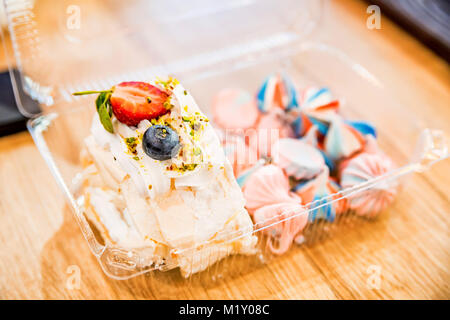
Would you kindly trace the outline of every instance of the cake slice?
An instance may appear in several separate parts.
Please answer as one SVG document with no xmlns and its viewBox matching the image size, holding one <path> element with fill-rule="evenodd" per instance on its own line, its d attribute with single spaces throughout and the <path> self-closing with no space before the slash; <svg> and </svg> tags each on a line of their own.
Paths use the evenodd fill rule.
<svg viewBox="0 0 450 320">
<path fill-rule="evenodd" d="M 245 201 L 213 128 L 192 97 L 175 78 L 153 79 L 147 83 L 141 82 L 123 82 L 109 90 L 84 92 L 76 95 L 99 93 L 96 103 L 98 114 L 94 115 L 90 135 L 86 138 L 82 156 L 84 170 L 81 175 L 80 202 L 84 208 L 88 219 L 97 228 L 106 244 L 139 251 L 144 265 L 165 264 L 179 267 L 184 276 L 201 271 L 227 255 L 240 254 L 250 255 L 255 253 L 256 237 L 252 234 L 253 224 L 244 206 Z"/>
</svg>

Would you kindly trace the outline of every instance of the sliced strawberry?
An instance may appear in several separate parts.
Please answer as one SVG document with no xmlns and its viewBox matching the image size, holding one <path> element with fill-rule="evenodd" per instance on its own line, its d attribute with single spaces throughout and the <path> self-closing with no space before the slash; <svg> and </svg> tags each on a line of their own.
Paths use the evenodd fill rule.
<svg viewBox="0 0 450 320">
<path fill-rule="evenodd" d="M 150 84 L 143 82 L 123 82 L 115 86 L 114 91 L 111 96 L 110 101 L 112 108 L 114 114 L 119 121 L 130 126 L 136 126 L 141 121 L 145 119 L 149 120 L 155 118 L 168 112 L 167 104 L 169 97 L 168 93 Z"/>
</svg>

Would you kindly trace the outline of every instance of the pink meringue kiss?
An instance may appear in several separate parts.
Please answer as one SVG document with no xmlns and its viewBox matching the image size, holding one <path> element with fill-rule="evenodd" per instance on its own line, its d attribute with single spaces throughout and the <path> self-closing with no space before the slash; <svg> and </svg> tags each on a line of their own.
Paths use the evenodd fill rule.
<svg viewBox="0 0 450 320">
<path fill-rule="evenodd" d="M 300 108 L 305 109 L 314 109 L 321 106 L 327 105 L 336 101 L 333 96 L 330 90 L 324 87 L 320 88 L 320 87 L 309 86 L 300 91 L 299 96 L 299 102 Z"/>
<path fill-rule="evenodd" d="M 261 116 L 255 127 L 255 130 L 247 130 L 248 140 L 249 145 L 253 147 L 257 152 L 259 156 L 271 156 L 273 144 L 282 138 L 293 137 L 294 134 L 290 125 L 286 120 L 284 114 L 281 109 L 274 109 Z"/>
<path fill-rule="evenodd" d="M 268 159 L 264 158 L 260 158 L 256 163 L 242 172 L 236 178 L 236 180 L 241 189 L 244 188 L 244 187 L 251 175 L 262 167 L 266 165 L 268 161 Z"/>
<path fill-rule="evenodd" d="M 317 148 L 319 147 L 319 131 L 317 126 L 316 125 L 312 125 L 306 132 L 304 136 L 301 139 L 301 140 L 310 145 Z"/>
<path fill-rule="evenodd" d="M 319 106 L 314 109 L 308 109 L 304 111 L 312 123 L 318 126 L 319 130 L 321 134 L 326 135 L 330 124 L 336 116 L 338 116 L 337 112 L 339 108 L 339 101 L 336 100 L 325 105 Z"/>
<path fill-rule="evenodd" d="M 332 223 L 337 215 L 342 213 L 348 209 L 347 199 L 336 193 L 340 191 L 340 186 L 329 177 L 328 169 L 326 169 L 317 177 L 308 181 L 301 182 L 292 190 L 302 198 L 302 203 L 310 209 L 309 216 L 309 221 L 313 222 L 317 219 L 326 219 Z"/>
<path fill-rule="evenodd" d="M 350 188 L 371 180 L 388 172 L 395 167 L 390 158 L 380 152 L 375 153 L 361 153 L 353 158 L 342 168 L 341 177 L 341 184 L 343 188 Z M 349 197 L 350 207 L 353 210 L 359 215 L 369 217 L 373 217 L 383 210 L 394 201 L 398 186 L 396 182 L 388 181 L 380 181 L 369 189 L 360 192 Z"/>
<path fill-rule="evenodd" d="M 290 78 L 285 75 L 276 74 L 267 77 L 258 91 L 256 96 L 257 100 L 257 105 L 260 112 L 265 113 L 277 108 L 282 110 L 286 110 L 298 107 L 297 96 L 297 92 L 294 84 Z"/>
<path fill-rule="evenodd" d="M 301 204 L 301 198 L 294 193 L 290 192 L 289 180 L 281 168 L 271 164 L 262 167 L 252 173 L 248 178 L 243 188 L 243 193 L 246 200 L 246 206 L 250 213 L 252 213 L 256 210 L 264 206 L 282 203 L 288 203 Z"/>
<path fill-rule="evenodd" d="M 259 116 L 259 112 L 257 108 L 256 100 L 252 95 L 245 91 L 240 89 L 224 89 L 217 94 L 213 100 L 212 107 L 212 111 L 214 122 L 223 129 L 233 130 L 250 128 L 254 126 Z"/>
<path fill-rule="evenodd" d="M 339 109 L 339 101 L 335 99 L 327 88 L 308 87 L 300 91 L 299 98 L 299 104 L 298 108 L 292 110 L 291 114 L 297 114 L 297 117 L 293 121 L 293 126 L 296 136 L 300 137 L 304 135 L 312 124 L 315 124 L 318 128 L 321 134 L 325 135 L 331 121 L 337 113 Z"/>
<path fill-rule="evenodd" d="M 273 146 L 272 155 L 274 163 L 283 168 L 288 176 L 292 176 L 299 180 L 304 179 L 310 179 L 316 176 L 322 172 L 326 166 L 325 165 L 325 161 L 321 153 L 315 148 L 303 141 L 297 139 L 285 138 L 277 141 Z"/>
<path fill-rule="evenodd" d="M 307 224 L 308 220 L 307 210 L 302 205 L 295 203 L 279 203 L 261 207 L 254 212 L 253 217 L 257 229 L 262 228 L 263 232 L 269 236 L 267 240 L 267 246 L 272 253 L 280 255 L 285 253 L 296 238 L 301 236 L 301 232 Z"/>
<path fill-rule="evenodd" d="M 269 236 L 267 243 L 269 250 L 276 254 L 282 254 L 286 252 L 292 243 L 299 235 L 306 225 L 308 220 L 307 212 L 301 204 L 301 198 L 290 191 L 290 187 L 288 178 L 284 173 L 282 169 L 274 165 L 266 165 L 253 172 L 249 177 L 243 189 L 243 193 L 247 202 L 246 206 L 252 216 L 257 229 L 263 229 L 263 232 Z"/>
<path fill-rule="evenodd" d="M 365 143 L 362 149 L 355 153 L 351 156 L 341 160 L 339 164 L 339 175 L 343 171 L 345 167 L 347 167 L 348 163 L 357 156 L 364 153 L 376 154 L 377 153 L 382 153 L 382 152 L 379 148 L 375 137 L 371 135 L 367 135 L 363 138 L 365 138 Z"/>
<path fill-rule="evenodd" d="M 365 140 L 361 133 L 352 127 L 344 123 L 341 117 L 337 116 L 332 120 L 330 127 L 327 132 L 324 143 L 324 150 L 327 155 L 334 161 L 339 160 L 343 158 L 348 157 L 357 152 L 361 150 L 365 144 Z"/>
<path fill-rule="evenodd" d="M 253 148 L 247 145 L 242 137 L 234 135 L 226 135 L 222 143 L 223 148 L 224 152 L 230 163 L 233 169 L 235 177 L 239 176 L 258 161 L 257 155 Z"/>
</svg>

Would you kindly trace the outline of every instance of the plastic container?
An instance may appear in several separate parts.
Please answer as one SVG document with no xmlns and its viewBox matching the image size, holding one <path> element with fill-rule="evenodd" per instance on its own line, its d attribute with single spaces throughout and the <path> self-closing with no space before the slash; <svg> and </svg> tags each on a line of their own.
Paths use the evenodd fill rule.
<svg viewBox="0 0 450 320">
<path fill-rule="evenodd" d="M 117 279 L 124 279 L 152 271 L 166 271 L 176 267 L 169 264 L 143 265 L 140 253 L 106 245 L 97 238 L 71 191 L 72 179 L 81 169 L 79 157 L 84 138 L 88 135 L 93 112 L 93 97 L 74 98 L 70 93 L 90 89 L 104 89 L 124 80 L 144 80 L 153 75 L 175 75 L 192 94 L 201 108 L 207 113 L 214 94 L 224 87 L 231 86 L 255 91 L 265 76 L 276 71 L 286 72 L 301 85 L 316 85 L 329 87 L 335 95 L 344 101 L 343 114 L 352 119 L 370 120 L 379 130 L 378 142 L 399 167 L 384 175 L 325 199 L 324 205 L 346 199 L 378 185 L 402 182 L 409 173 L 426 170 L 436 162 L 447 157 L 447 145 L 443 131 L 427 129 L 413 114 L 400 113 L 393 96 L 383 88 L 382 82 L 344 53 L 325 44 L 310 41 L 309 36 L 320 19 L 324 3 L 320 1 L 299 0 L 273 1 L 235 0 L 229 1 L 115 1 L 56 1 L 5 0 L 4 4 L 14 51 L 9 54 L 11 69 L 15 66 L 20 72 L 20 78 L 12 78 L 13 86 L 23 85 L 28 94 L 41 103 L 41 110 L 26 110 L 17 94 L 16 98 L 23 115 L 32 116 L 28 126 L 36 144 L 73 209 L 74 216 L 93 253 L 108 276 Z M 254 226 L 252 231 L 258 238 L 258 253 L 251 256 L 230 256 L 211 266 L 198 277 L 214 278 L 218 275 L 235 274 L 267 261 L 273 256 L 267 248 L 267 241 L 271 241 L 266 230 L 287 220 L 310 214 L 309 209 L 290 217 L 277 217 L 276 221 Z M 364 220 L 347 211 L 332 223 L 321 220 L 309 224 L 303 232 L 305 243 L 311 243 L 343 230 L 349 221 Z M 196 257 L 206 261 L 214 256 L 214 246 L 210 245 L 207 250 Z M 243 236 L 243 232 L 239 230 L 232 234 L 219 235 L 225 242 Z M 185 250 L 194 254 L 203 243 Z"/>
</svg>

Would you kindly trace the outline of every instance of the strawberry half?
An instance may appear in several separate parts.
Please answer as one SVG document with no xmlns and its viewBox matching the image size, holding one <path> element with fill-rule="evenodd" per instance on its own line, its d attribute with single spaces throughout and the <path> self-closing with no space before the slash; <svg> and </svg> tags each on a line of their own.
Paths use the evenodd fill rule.
<svg viewBox="0 0 450 320">
<path fill-rule="evenodd" d="M 147 119 L 148 120 L 161 116 L 169 111 L 167 107 L 170 95 L 166 92 L 148 83 L 131 81 L 132 82 L 123 82 L 115 86 L 114 90 L 110 98 L 110 103 L 114 114 L 119 121 L 127 125 L 132 126 L 138 125 L 140 121 Z"/>
</svg>

